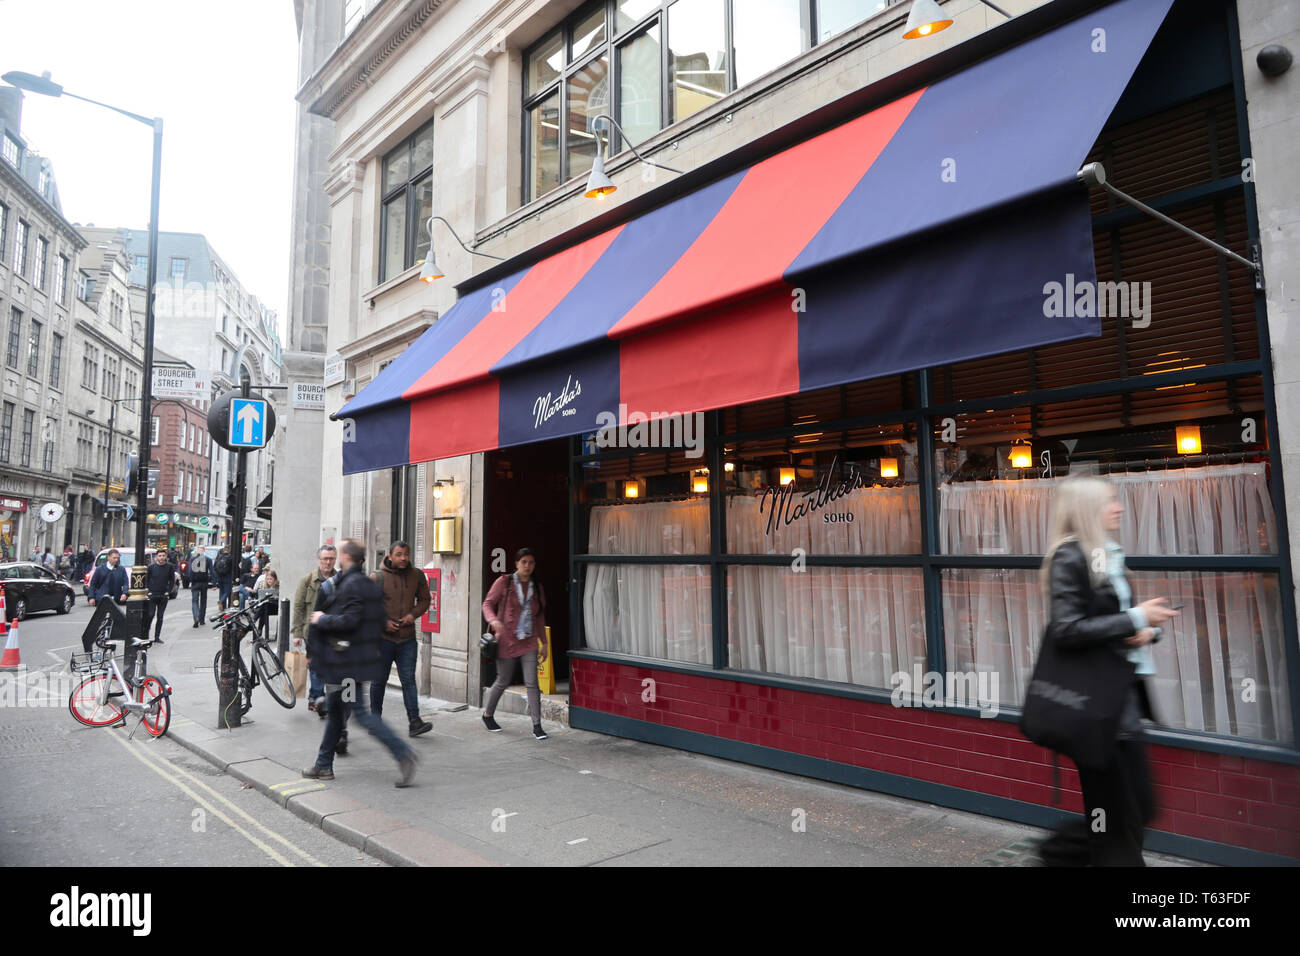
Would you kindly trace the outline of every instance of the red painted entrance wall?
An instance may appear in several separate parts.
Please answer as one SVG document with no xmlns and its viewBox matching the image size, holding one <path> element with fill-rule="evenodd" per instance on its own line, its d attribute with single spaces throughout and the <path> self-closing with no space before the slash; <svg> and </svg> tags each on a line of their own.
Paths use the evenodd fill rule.
<svg viewBox="0 0 1300 956">
<path fill-rule="evenodd" d="M 1025 741 L 1013 723 L 921 709 L 896 708 L 887 704 L 585 659 L 571 659 L 572 706 L 1050 807 L 1053 798 L 1051 752 Z M 1152 745 L 1149 756 L 1159 814 L 1151 828 L 1250 849 L 1300 858 L 1300 766 Z M 1078 776 L 1068 761 L 1061 761 L 1061 809 L 1082 813 Z M 654 679 L 655 702 L 642 701 L 644 678 Z"/>
</svg>

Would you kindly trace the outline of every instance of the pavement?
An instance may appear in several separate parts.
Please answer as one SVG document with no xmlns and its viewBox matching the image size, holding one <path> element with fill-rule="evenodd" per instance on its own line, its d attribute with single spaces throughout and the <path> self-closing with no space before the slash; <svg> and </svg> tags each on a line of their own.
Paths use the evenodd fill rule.
<svg viewBox="0 0 1300 956">
<path fill-rule="evenodd" d="M 348 756 L 335 758 L 335 781 L 304 780 L 300 771 L 313 763 L 324 725 L 300 698 L 293 709 L 283 709 L 259 686 L 243 727 L 218 730 L 218 699 L 210 661 L 219 639 L 210 628 L 189 629 L 187 612 L 167 622 L 165 647 L 154 650 L 150 669 L 166 675 L 174 688 L 174 713 L 168 737 L 301 818 L 375 858 L 394 865 L 465 866 L 765 866 L 1038 866 L 1032 842 L 1046 832 L 1030 826 L 545 722 L 549 740 L 535 741 L 528 718 L 497 711 L 503 733 L 487 733 L 479 709 L 424 698 L 420 709 L 435 730 L 410 741 L 421 762 L 412 788 L 396 789 L 397 766 L 385 749 L 356 724 L 351 728 Z M 399 691 L 393 686 L 385 698 L 386 721 L 403 735 L 407 730 Z M 1149 866 L 1200 866 L 1196 862 L 1147 852 Z"/>
</svg>

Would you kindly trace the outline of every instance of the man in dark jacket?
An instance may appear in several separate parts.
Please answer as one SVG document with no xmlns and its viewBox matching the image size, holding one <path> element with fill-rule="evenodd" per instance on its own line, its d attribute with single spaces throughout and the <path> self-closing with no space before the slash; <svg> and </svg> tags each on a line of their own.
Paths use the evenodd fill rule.
<svg viewBox="0 0 1300 956">
<path fill-rule="evenodd" d="M 423 615 L 431 605 L 427 578 L 423 572 L 410 566 L 410 546 L 404 540 L 393 543 L 380 571 L 371 576 L 382 586 L 387 616 L 381 648 L 381 676 L 372 687 L 372 709 L 381 715 L 387 680 L 396 662 L 409 724 L 409 735 L 414 737 L 432 730 L 434 726 L 420 717 L 415 671 L 418 658 L 418 643 L 415 639 L 415 619 Z"/>
<path fill-rule="evenodd" d="M 83 546 L 83 548 L 78 555 L 78 573 L 81 577 L 90 572 L 94 565 L 95 554 L 87 547 Z"/>
<path fill-rule="evenodd" d="M 333 757 L 343 729 L 345 713 L 351 711 L 362 726 L 385 745 L 400 766 L 399 787 L 409 786 L 416 769 L 416 754 L 370 708 L 368 684 L 379 677 L 380 645 L 387 617 L 381 589 L 363 573 L 364 548 L 355 540 L 344 540 L 339 547 L 339 561 L 342 570 L 334 582 L 331 609 L 312 611 L 308 636 L 308 654 L 325 685 L 328 707 L 324 736 L 314 765 L 303 771 L 303 776 L 312 779 L 333 779 Z"/>
<path fill-rule="evenodd" d="M 214 562 L 214 568 L 217 584 L 219 609 L 224 612 L 229 604 L 232 587 L 234 561 L 230 553 L 229 544 L 222 547 Z"/>
<path fill-rule="evenodd" d="M 146 573 L 146 586 L 148 594 L 143 631 L 147 635 L 151 620 L 155 621 L 155 642 L 159 644 L 165 643 L 161 638 L 162 623 L 165 609 L 169 601 L 173 582 L 177 574 L 175 566 L 169 562 L 167 553 L 160 549 L 154 553 L 154 561 L 148 567 Z"/>
<path fill-rule="evenodd" d="M 116 599 L 120 604 L 126 601 L 128 582 L 126 570 L 120 566 L 120 552 L 115 548 L 108 552 L 105 564 L 96 568 L 91 578 L 88 589 L 89 604 L 93 606 L 102 598 Z"/>
<path fill-rule="evenodd" d="M 206 618 L 206 608 L 211 570 L 211 563 L 204 547 L 196 547 L 189 560 L 187 570 L 192 597 L 193 628 L 199 628 Z"/>
</svg>

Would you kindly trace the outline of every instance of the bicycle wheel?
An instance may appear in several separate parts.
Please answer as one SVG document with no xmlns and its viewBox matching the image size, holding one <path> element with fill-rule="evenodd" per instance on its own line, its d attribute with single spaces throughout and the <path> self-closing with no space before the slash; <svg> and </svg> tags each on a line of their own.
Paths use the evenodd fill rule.
<svg viewBox="0 0 1300 956">
<path fill-rule="evenodd" d="M 251 706 L 251 688 L 242 659 L 237 659 L 236 685 L 238 689 L 237 694 L 241 716 L 247 713 Z M 220 691 L 221 683 L 220 665 L 221 651 L 219 650 L 215 653 L 213 667 L 214 675 L 218 690 Z"/>
<path fill-rule="evenodd" d="M 154 705 L 143 714 L 143 724 L 150 735 L 156 738 L 166 734 L 170 720 L 170 699 L 166 692 L 166 680 L 155 675 L 145 675 L 138 688 L 136 700 L 142 703 L 154 702 Z"/>
<path fill-rule="evenodd" d="M 123 719 L 123 709 L 115 700 L 125 700 L 121 685 L 111 673 L 99 673 L 87 677 L 74 688 L 69 697 L 68 708 L 74 718 L 85 725 L 97 727 L 113 725 Z M 100 701 L 104 695 L 106 685 L 110 695 L 102 705 Z"/>
<path fill-rule="evenodd" d="M 268 645 L 260 642 L 254 644 L 253 661 L 256 669 L 271 696 L 284 708 L 290 709 L 295 706 L 296 696 L 292 681 L 277 656 Z"/>
</svg>

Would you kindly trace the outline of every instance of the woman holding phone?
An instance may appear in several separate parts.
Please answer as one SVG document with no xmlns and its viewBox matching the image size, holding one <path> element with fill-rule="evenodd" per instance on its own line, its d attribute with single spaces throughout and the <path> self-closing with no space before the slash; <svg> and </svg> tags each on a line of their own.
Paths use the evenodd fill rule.
<svg viewBox="0 0 1300 956">
<path fill-rule="evenodd" d="M 1117 540 L 1124 511 L 1112 485 L 1098 477 L 1085 476 L 1065 479 L 1057 490 L 1048 549 L 1041 569 L 1041 581 L 1050 604 L 1050 619 L 1044 639 L 1067 651 L 1104 645 L 1134 665 L 1110 762 L 1100 769 L 1079 767 L 1087 837 L 1082 848 L 1075 829 L 1073 858 L 1064 850 L 1072 838 L 1062 831 L 1042 845 L 1046 862 L 1141 866 L 1145 826 L 1155 815 L 1141 719 L 1155 720 L 1144 676 L 1156 673 L 1151 645 L 1160 638 L 1160 626 L 1178 615 L 1163 596 L 1133 604 L 1132 582 L 1126 572 L 1125 555 Z"/>
</svg>

